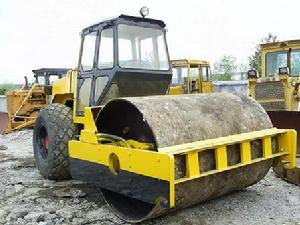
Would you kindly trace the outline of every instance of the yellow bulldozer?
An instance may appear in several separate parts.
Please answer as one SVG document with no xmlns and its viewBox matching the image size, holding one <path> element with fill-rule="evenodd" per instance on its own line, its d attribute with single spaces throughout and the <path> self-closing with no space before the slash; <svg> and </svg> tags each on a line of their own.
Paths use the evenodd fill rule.
<svg viewBox="0 0 300 225">
<path fill-rule="evenodd" d="M 166 27 L 163 21 L 149 18 L 122 15 L 94 24 L 82 30 L 79 62 L 76 69 L 68 71 L 67 75 L 53 83 L 51 104 L 40 110 L 34 127 L 33 146 L 36 165 L 43 177 L 54 180 L 72 178 L 86 181 L 100 187 L 104 198 L 113 211 L 124 220 L 135 223 L 151 218 L 241 189 L 256 183 L 264 177 L 272 166 L 279 166 L 284 162 L 287 168 L 295 168 L 296 134 L 294 130 L 273 128 L 271 121 L 262 107 L 251 98 L 228 93 L 222 93 L 178 95 L 167 95 L 172 79 L 172 73 L 166 40 Z"/>
<path fill-rule="evenodd" d="M 172 84 L 169 90 L 170 95 L 188 94 L 199 93 L 211 93 L 213 85 L 212 86 L 210 65 L 208 61 L 202 60 L 180 59 L 176 60 L 171 60 L 172 69 L 173 73 L 172 80 Z"/>
<path fill-rule="evenodd" d="M 298 136 L 297 140 L 300 144 L 300 85 L 300 40 L 291 40 L 279 42 L 261 44 L 261 60 L 262 70 L 260 75 L 254 70 L 250 70 L 248 73 L 250 95 L 258 102 L 260 103 L 267 112 L 274 126 L 280 128 L 292 128 L 298 131 Z M 300 145 L 298 145 L 297 155 L 298 167 L 289 171 L 283 167 L 275 169 L 277 175 L 287 180 L 300 186 Z"/>
<path fill-rule="evenodd" d="M 34 81 L 32 85 L 29 85 L 27 76 L 25 79 L 25 83 L 21 89 L 8 91 L 5 93 L 6 97 L 7 111 L 7 125 L 4 131 L 6 133 L 28 127 L 32 127 L 35 121 L 38 111 L 43 107 L 49 104 L 49 97 L 51 94 L 51 85 L 53 81 L 60 78 L 67 73 L 68 69 L 64 68 L 43 68 L 41 69 L 33 70 L 34 76 Z"/>
</svg>

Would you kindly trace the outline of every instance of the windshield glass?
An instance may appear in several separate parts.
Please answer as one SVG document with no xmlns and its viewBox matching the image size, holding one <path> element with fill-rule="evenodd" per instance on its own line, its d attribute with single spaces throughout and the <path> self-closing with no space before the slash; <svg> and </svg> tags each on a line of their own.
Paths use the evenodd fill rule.
<svg viewBox="0 0 300 225">
<path fill-rule="evenodd" d="M 46 85 L 45 78 L 45 76 L 37 76 L 37 82 L 41 85 L 43 86 Z"/>
<path fill-rule="evenodd" d="M 198 79 L 199 75 L 199 70 L 198 66 L 196 67 L 191 67 L 190 70 L 190 75 L 192 80 L 195 81 Z"/>
<path fill-rule="evenodd" d="M 286 51 L 281 51 L 277 52 L 267 53 L 266 58 L 266 75 L 268 76 L 276 74 L 278 74 L 278 69 L 281 67 L 288 67 L 287 63 L 288 61 L 288 56 L 290 55 L 290 60 L 291 64 L 290 71 L 291 76 L 299 76 L 300 74 L 300 49 L 295 49 L 297 50 L 292 50 L 290 54 Z"/>
<path fill-rule="evenodd" d="M 291 75 L 294 76 L 300 76 L 300 51 L 298 48 L 297 50 L 293 50 L 291 53 Z"/>
<path fill-rule="evenodd" d="M 169 70 L 169 63 L 167 53 L 165 40 L 163 31 L 159 29 L 149 28 L 134 26 L 130 25 L 120 24 L 118 27 L 118 34 L 119 56 L 119 65 L 123 68 L 137 68 L 153 70 Z"/>
<path fill-rule="evenodd" d="M 202 69 L 202 77 L 203 81 L 209 81 L 210 79 L 210 67 L 208 66 L 204 66 L 200 69 Z"/>
<path fill-rule="evenodd" d="M 188 68 L 186 67 L 176 67 L 172 69 L 172 84 L 184 84 L 185 79 L 187 79 L 188 75 Z"/>
<path fill-rule="evenodd" d="M 271 76 L 275 74 L 278 74 L 278 69 L 281 67 L 287 67 L 287 51 L 281 51 L 279 52 L 275 52 L 267 53 L 266 58 L 266 74 L 267 76 Z"/>
</svg>

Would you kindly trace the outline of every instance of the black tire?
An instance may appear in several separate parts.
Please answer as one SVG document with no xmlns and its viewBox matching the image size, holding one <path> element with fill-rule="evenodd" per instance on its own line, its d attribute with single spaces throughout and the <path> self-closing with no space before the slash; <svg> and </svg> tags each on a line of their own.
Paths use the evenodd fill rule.
<svg viewBox="0 0 300 225">
<path fill-rule="evenodd" d="M 64 105 L 60 104 L 51 104 L 46 107 L 41 109 L 36 120 L 34 128 L 33 136 L 33 140 L 34 156 L 36 163 L 38 169 L 43 177 L 52 180 L 58 180 L 67 179 L 71 178 L 70 171 L 70 167 L 68 151 L 68 144 L 69 140 L 73 139 L 78 132 L 77 127 L 73 122 L 72 113 L 72 109 Z"/>
</svg>

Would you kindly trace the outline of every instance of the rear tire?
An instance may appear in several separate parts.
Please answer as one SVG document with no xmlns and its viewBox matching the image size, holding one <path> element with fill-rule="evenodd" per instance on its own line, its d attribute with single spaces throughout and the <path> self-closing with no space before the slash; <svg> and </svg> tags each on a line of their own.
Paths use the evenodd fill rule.
<svg viewBox="0 0 300 225">
<path fill-rule="evenodd" d="M 34 128 L 33 139 L 34 157 L 38 168 L 42 176 L 48 179 L 53 180 L 59 180 L 71 178 L 70 171 L 70 165 L 68 151 L 68 144 L 69 140 L 73 139 L 78 132 L 77 127 L 73 122 L 72 113 L 72 109 L 64 105 L 60 104 L 51 104 L 46 107 L 41 109 L 36 120 Z"/>
</svg>

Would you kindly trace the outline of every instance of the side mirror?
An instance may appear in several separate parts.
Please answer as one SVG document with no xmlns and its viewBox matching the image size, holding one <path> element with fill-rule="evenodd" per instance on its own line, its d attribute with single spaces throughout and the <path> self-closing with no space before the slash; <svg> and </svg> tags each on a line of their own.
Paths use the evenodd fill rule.
<svg viewBox="0 0 300 225">
<path fill-rule="evenodd" d="M 279 71 L 279 75 L 290 75 L 289 70 L 289 68 L 287 67 L 281 67 L 277 70 Z"/>
<path fill-rule="evenodd" d="M 256 79 L 257 77 L 257 71 L 253 69 L 249 70 L 247 72 L 247 78 L 250 79 Z"/>
</svg>

